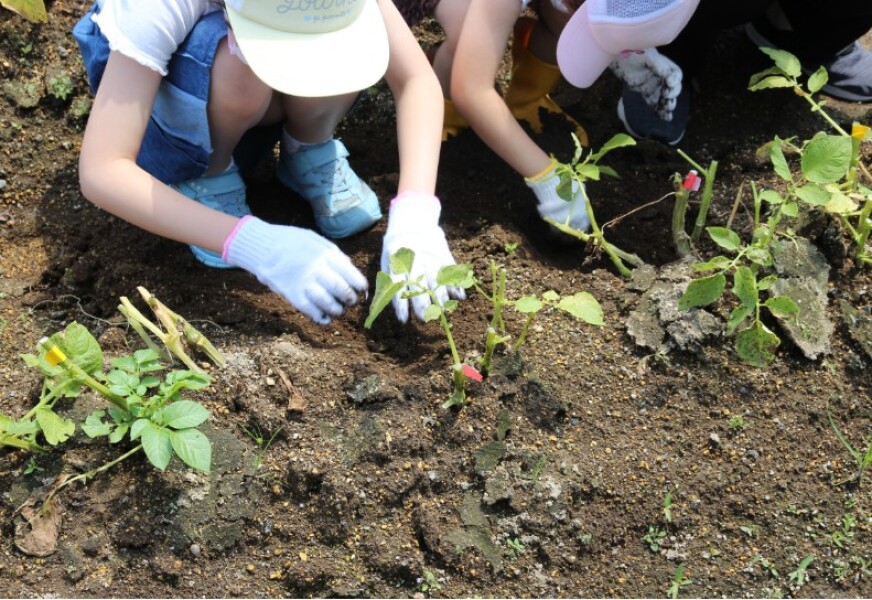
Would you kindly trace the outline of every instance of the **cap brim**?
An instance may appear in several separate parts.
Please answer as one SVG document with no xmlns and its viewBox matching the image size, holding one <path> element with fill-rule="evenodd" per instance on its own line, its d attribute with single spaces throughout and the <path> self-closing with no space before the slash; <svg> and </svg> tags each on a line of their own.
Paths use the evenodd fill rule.
<svg viewBox="0 0 872 600">
<path fill-rule="evenodd" d="M 559 37 L 557 48 L 557 58 L 559 69 L 566 80 L 575 87 L 584 88 L 590 87 L 606 69 L 615 56 L 604 51 L 593 37 L 589 22 L 588 2 L 584 2 L 572 16 Z"/>
<path fill-rule="evenodd" d="M 342 29 L 333 32 L 304 34 L 279 31 L 244 18 L 229 5 L 225 4 L 231 28 L 245 60 L 256 75 L 273 89 L 286 94 L 304 97 L 323 97 L 340 95 L 368 88 L 380 80 L 387 70 L 390 54 L 386 28 L 377 1 L 367 0 L 361 13 L 353 23 Z"/>
</svg>

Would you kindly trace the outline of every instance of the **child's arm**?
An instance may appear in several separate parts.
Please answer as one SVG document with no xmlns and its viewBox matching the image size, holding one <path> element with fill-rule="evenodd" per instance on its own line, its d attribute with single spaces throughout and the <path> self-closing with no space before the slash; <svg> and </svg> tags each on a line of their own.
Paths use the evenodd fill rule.
<svg viewBox="0 0 872 600">
<path fill-rule="evenodd" d="M 106 66 L 85 131 L 79 162 L 80 184 L 85 197 L 105 210 L 150 232 L 182 242 L 221 252 L 223 243 L 237 222 L 236 218 L 208 208 L 182 195 L 145 172 L 135 163 L 161 79 L 161 74 L 113 50 Z"/>
<path fill-rule="evenodd" d="M 381 270 L 390 274 L 389 257 L 402 247 L 408 248 L 416 254 L 410 278 L 423 277 L 424 283 L 433 289 L 438 303 L 445 303 L 450 296 L 459 299 L 466 297 L 462 289 L 437 286 L 437 274 L 441 268 L 455 263 L 439 221 L 441 206 L 435 193 L 443 116 L 443 98 L 440 84 L 425 55 L 414 36 L 391 0 L 379 0 L 389 39 L 390 59 L 386 78 L 394 96 L 397 113 L 397 132 L 400 166 L 400 175 L 397 198 L 392 199 L 382 252 Z M 419 319 L 423 321 L 425 310 L 432 303 L 429 294 L 419 295 L 409 301 L 399 292 L 392 301 L 397 318 L 403 322 L 408 320 L 410 307 Z"/>
<path fill-rule="evenodd" d="M 531 177 L 540 173 L 550 165 L 550 158 L 526 133 L 512 114 L 494 85 L 513 27 L 519 16 L 519 0 L 471 0 L 459 37 L 457 47 L 452 65 L 451 94 L 453 102 L 481 139 L 495 152 L 524 177 Z"/>
<path fill-rule="evenodd" d="M 441 130 L 443 115 L 443 103 L 441 87 L 425 55 L 414 36 L 391 0 L 379 0 L 389 37 L 390 57 L 386 80 L 394 96 L 397 115 L 397 131 L 400 165 L 399 193 L 409 190 L 431 193 L 435 191 L 441 140 Z"/>
</svg>

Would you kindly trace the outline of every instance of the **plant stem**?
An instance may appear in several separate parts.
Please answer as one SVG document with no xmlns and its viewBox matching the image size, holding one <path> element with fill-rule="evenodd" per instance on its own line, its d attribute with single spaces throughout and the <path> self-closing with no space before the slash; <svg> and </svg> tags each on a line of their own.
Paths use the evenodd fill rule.
<svg viewBox="0 0 872 600">
<path fill-rule="evenodd" d="M 815 101 L 811 94 L 807 93 L 799 84 L 793 89 L 810 104 L 812 112 L 818 112 L 831 126 L 835 130 L 842 135 L 848 136 L 849 134 L 823 110 L 823 107 Z"/>
<path fill-rule="evenodd" d="M 713 199 L 713 187 L 718 166 L 718 161 L 711 161 L 708 169 L 703 172 L 704 176 L 703 191 L 699 210 L 691 237 L 692 242 L 698 241 L 704 228 L 707 219 L 707 215 Z"/>
<path fill-rule="evenodd" d="M 72 362 L 64 355 L 60 351 L 48 338 L 43 338 L 39 343 L 44 350 L 61 358 L 57 364 L 61 365 L 73 378 L 97 392 L 103 396 L 108 400 L 126 412 L 130 412 L 126 398 L 112 392 L 104 385 L 85 372 L 82 368 Z"/>
<path fill-rule="evenodd" d="M 86 481 L 100 473 L 106 471 L 117 464 L 128 458 L 143 448 L 142 443 L 132 449 L 109 462 L 97 468 L 92 470 L 67 479 L 51 491 L 47 499 L 52 497 L 63 488 L 76 481 Z"/>
<path fill-rule="evenodd" d="M 690 237 L 686 234 L 685 221 L 690 191 L 682 187 L 682 181 L 680 175 L 676 174 L 675 179 L 676 190 L 675 195 L 675 203 L 672 218 L 672 235 L 677 254 L 681 257 L 688 256 L 691 252 Z"/>
<path fill-rule="evenodd" d="M 538 312 L 531 312 L 528 316 L 519 335 L 519 336 L 512 348 L 516 351 L 525 343 L 526 336 Z"/>
</svg>

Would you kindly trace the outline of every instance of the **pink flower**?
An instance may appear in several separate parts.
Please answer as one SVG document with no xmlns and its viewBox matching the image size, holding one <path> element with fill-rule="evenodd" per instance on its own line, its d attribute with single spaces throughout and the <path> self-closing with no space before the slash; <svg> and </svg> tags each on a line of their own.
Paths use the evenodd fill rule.
<svg viewBox="0 0 872 600">
<path fill-rule="evenodd" d="M 482 382 L 483 378 L 480 372 L 472 366 L 464 364 L 461 368 L 462 373 L 468 378 L 477 382 Z"/>
</svg>

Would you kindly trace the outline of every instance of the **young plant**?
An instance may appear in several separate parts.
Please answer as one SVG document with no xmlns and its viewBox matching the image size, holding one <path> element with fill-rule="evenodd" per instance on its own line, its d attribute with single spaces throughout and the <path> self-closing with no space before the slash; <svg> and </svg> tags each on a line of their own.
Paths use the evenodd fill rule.
<svg viewBox="0 0 872 600">
<path fill-rule="evenodd" d="M 667 534 L 665 529 L 657 525 L 650 525 L 646 533 L 642 537 L 642 541 L 644 541 L 652 552 L 659 552 L 661 548 L 662 542 L 665 538 Z"/>
<path fill-rule="evenodd" d="M 797 589 L 803 587 L 807 580 L 807 570 L 809 566 L 813 561 L 815 557 L 808 555 L 802 559 L 796 570 L 793 571 L 788 574 L 789 579 L 795 583 Z"/>
<path fill-rule="evenodd" d="M 525 548 L 524 544 L 517 538 L 512 539 L 508 539 L 506 542 L 508 549 L 508 553 L 510 557 L 517 558 L 524 552 Z"/>
<path fill-rule="evenodd" d="M 856 479 L 858 488 L 861 484 L 863 475 L 866 469 L 872 462 L 872 434 L 867 438 L 865 448 L 862 452 L 857 450 L 846 438 L 836 423 L 828 407 L 827 413 L 830 424 L 836 435 L 836 436 L 855 461 L 857 468 L 857 473 L 851 480 Z"/>
<path fill-rule="evenodd" d="M 447 339 L 453 362 L 452 369 L 453 391 L 442 407 L 461 406 L 466 403 L 466 384 L 468 378 L 481 380 L 481 376 L 474 367 L 463 363 L 452 335 L 452 326 L 447 316 L 457 308 L 459 301 L 451 299 L 441 305 L 433 290 L 425 283 L 423 275 L 412 278 L 412 268 L 414 260 L 414 252 L 407 248 L 402 248 L 389 257 L 390 271 L 397 276 L 396 280 L 388 273 L 381 271 L 377 274 L 376 285 L 368 316 L 363 326 L 368 329 L 385 308 L 390 304 L 393 297 L 400 292 L 405 300 L 424 294 L 429 294 L 432 302 L 425 312 L 424 322 L 438 320 Z M 452 286 L 467 289 L 473 286 L 475 281 L 471 265 L 465 264 L 444 266 L 437 274 L 437 286 Z"/>
<path fill-rule="evenodd" d="M 784 214 L 796 215 L 796 203 L 786 201 L 776 192 L 757 193 L 756 187 L 752 185 L 755 207 L 754 227 L 751 244 L 744 244 L 737 233 L 727 227 L 711 227 L 705 228 L 711 239 L 721 248 L 734 256 L 718 255 L 704 262 L 695 264 L 694 269 L 700 272 L 714 271 L 714 273 L 691 281 L 679 302 L 679 309 L 684 310 L 713 304 L 725 294 L 728 275 L 732 277 L 732 291 L 739 303 L 732 311 L 727 323 L 727 334 L 736 333 L 736 351 L 743 360 L 755 366 L 767 366 L 774 358 L 774 352 L 780 344 L 779 337 L 765 325 L 761 319 L 763 308 L 778 319 L 794 318 L 800 312 L 797 304 L 786 295 L 765 297 L 760 293 L 766 293 L 777 280 L 777 275 L 770 272 L 773 262 L 771 243 L 778 223 Z M 763 201 L 770 203 L 775 209 L 765 224 L 760 220 Z"/>
<path fill-rule="evenodd" d="M 673 521 L 673 497 L 672 493 L 667 493 L 664 498 L 663 507 L 662 511 L 664 519 L 667 524 L 671 524 Z"/>
<path fill-rule="evenodd" d="M 261 431 L 259 426 L 255 424 L 252 431 L 240 424 L 240 429 L 254 441 L 257 446 L 257 450 L 255 454 L 254 468 L 259 470 L 263 463 L 263 457 L 277 436 L 283 429 L 283 427 L 279 427 L 267 440 Z"/>
<path fill-rule="evenodd" d="M 441 590 L 443 586 L 433 572 L 429 570 L 425 570 L 422 578 L 419 578 L 420 590 L 423 593 L 428 593 L 432 591 L 437 591 Z"/>
<path fill-rule="evenodd" d="M 685 570 L 685 566 L 683 563 L 678 565 L 674 573 L 673 580 L 667 593 L 668 597 L 674 600 L 678 598 L 681 588 L 692 584 L 694 582 L 684 576 Z"/>
<path fill-rule="evenodd" d="M 823 66 L 810 75 L 804 84 L 800 80 L 802 73 L 800 61 L 790 53 L 772 48 L 760 48 L 774 61 L 774 66 L 752 76 L 748 86 L 751 91 L 778 88 L 788 88 L 805 100 L 813 112 L 821 116 L 835 132 L 835 136 L 819 133 L 810 140 L 797 145 L 790 144 L 790 149 L 800 156 L 798 173 L 794 173 L 782 154 L 774 163 L 776 174 L 787 183 L 789 199 L 795 197 L 809 205 L 820 208 L 838 218 L 854 242 L 856 261 L 864 266 L 872 263 L 867 245 L 872 227 L 872 190 L 869 186 L 872 179 L 869 169 L 861 160 L 861 145 L 872 138 L 869 127 L 854 122 L 849 133 L 823 110 L 825 101 L 818 102 L 813 96 L 827 84 L 828 74 Z M 860 183 L 863 176 L 867 184 Z"/>
<path fill-rule="evenodd" d="M 571 213 L 563 224 L 553 219 L 545 220 L 560 231 L 591 245 L 594 251 L 603 250 L 621 274 L 628 278 L 631 273 L 626 263 L 637 268 L 645 264 L 638 256 L 625 252 L 607 241 L 598 223 L 587 194 L 585 183 L 589 181 L 597 181 L 604 175 L 619 177 L 611 167 L 599 164 L 600 159 L 609 152 L 618 148 L 635 145 L 633 138 L 625 134 L 617 134 L 605 143 L 599 151 L 586 153 L 578 138 L 572 134 L 576 149 L 573 157 L 569 164 L 557 162 L 556 172 L 560 179 L 557 192 L 562 199 L 568 202 L 572 200 L 574 187 L 578 188 L 584 199 L 584 204 L 591 227 L 591 233 L 586 233 L 575 229 L 568 225 Z"/>
</svg>

